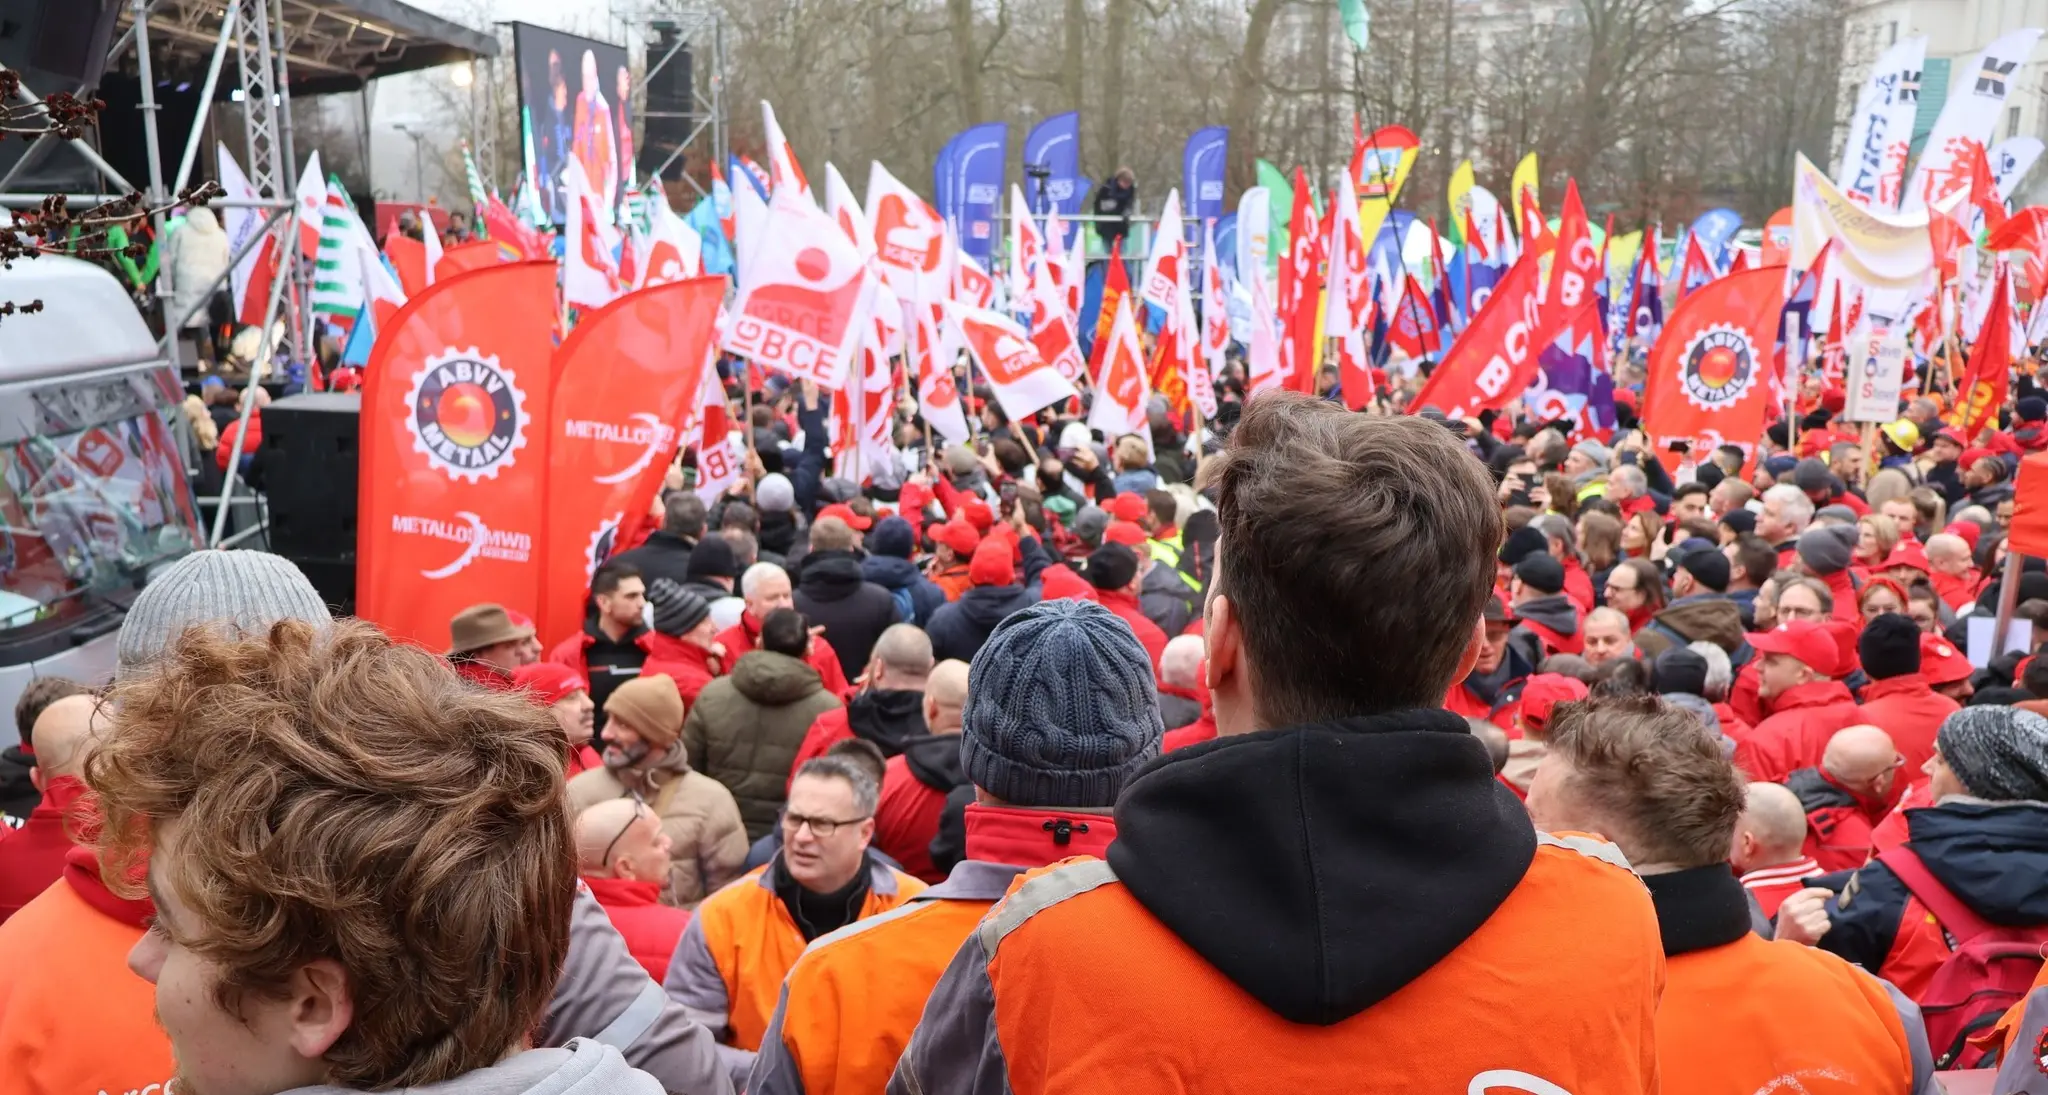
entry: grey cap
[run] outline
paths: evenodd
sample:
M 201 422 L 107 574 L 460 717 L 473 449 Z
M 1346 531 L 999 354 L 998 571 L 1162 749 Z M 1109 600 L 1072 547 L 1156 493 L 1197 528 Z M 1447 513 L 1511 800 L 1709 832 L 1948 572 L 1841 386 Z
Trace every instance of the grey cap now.
M 184 631 L 195 626 L 216 626 L 233 633 L 247 634 L 260 631 L 281 620 L 294 619 L 324 625 L 333 620 L 325 600 L 295 564 L 279 555 L 249 550 L 197 550 L 156 574 L 132 603 L 116 639 L 118 672 L 124 675 L 141 669 L 159 657 Z
M 1091 600 L 1061 599 L 1040 602 L 999 622 L 971 663 L 967 703 L 962 715 L 961 756 L 964 772 L 973 784 L 1006 803 L 1026 807 L 1104 808 L 1113 806 L 1128 780 L 1160 751 L 1163 728 L 1149 656 L 1126 622 Z
M 1068 523 L 1070 529 L 1082 542 L 1092 547 L 1099 545 L 1110 521 L 1108 513 L 1092 503 L 1085 503 L 1075 513 L 1073 517 Z
M 1594 439 L 1587 438 L 1574 445 L 1571 451 L 1576 452 L 1592 461 L 1601 468 L 1609 466 L 1613 457 L 1612 449 Z
M 1813 572 L 1820 575 L 1831 575 L 1848 569 L 1853 559 L 1853 552 L 1859 537 L 1859 529 L 1853 525 L 1838 525 L 1809 529 L 1800 535 L 1796 543 L 1796 551 L 1799 559 Z
M 1970 795 L 1994 801 L 2048 802 L 2048 718 L 2010 706 L 1968 706 L 1949 715 L 1938 730 L 1935 744 L 1944 761 Z

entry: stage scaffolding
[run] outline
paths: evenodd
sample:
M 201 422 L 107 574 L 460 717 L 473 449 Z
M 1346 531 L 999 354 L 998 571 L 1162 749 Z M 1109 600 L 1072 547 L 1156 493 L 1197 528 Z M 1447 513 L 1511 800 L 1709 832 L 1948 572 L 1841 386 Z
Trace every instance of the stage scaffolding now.
M 687 170 L 687 157 L 694 154 L 723 167 L 728 152 L 727 103 L 724 89 L 726 68 L 724 23 L 716 5 L 702 0 L 612 0 L 611 16 L 622 30 L 628 51 L 641 52 L 658 42 L 663 29 L 673 30 L 674 41 L 660 56 L 649 55 L 640 80 L 644 92 L 687 49 L 692 65 L 687 129 L 680 144 L 652 172 L 665 181 L 680 177 L 700 198 L 707 195 L 704 185 Z M 673 112 L 656 112 L 643 104 L 641 115 L 649 132 L 658 120 L 678 118 Z

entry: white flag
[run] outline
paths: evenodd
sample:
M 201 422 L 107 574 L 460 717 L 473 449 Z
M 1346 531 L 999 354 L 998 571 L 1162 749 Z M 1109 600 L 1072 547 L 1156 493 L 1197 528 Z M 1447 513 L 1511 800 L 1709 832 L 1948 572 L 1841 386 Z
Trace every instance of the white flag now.
M 1173 283 L 1182 264 L 1186 261 L 1181 208 L 1177 188 L 1169 191 L 1151 243 L 1138 288 L 1140 299 L 1169 312 L 1173 305 Z
M 2000 118 L 2018 67 L 2029 58 L 2043 31 L 2028 28 L 2007 32 L 1966 63 L 1955 67 L 1958 77 L 1927 140 L 1901 204 L 1902 211 L 1915 212 L 1936 204 L 1940 198 L 1969 186 L 1968 171 L 1961 165 L 1973 145 L 1981 149 L 1987 144 Z
M 256 236 L 262 224 L 261 209 L 253 207 L 227 207 L 219 210 L 222 228 L 226 234 L 230 256 L 239 251 Z M 226 199 L 238 201 L 256 201 L 259 196 L 224 143 L 217 143 L 219 181 Z M 243 316 L 246 294 L 263 249 L 255 246 L 232 269 L 230 281 L 235 316 Z M 314 219 L 316 239 L 320 217 Z M 324 200 L 325 190 L 323 185 L 321 195 Z
M 828 162 L 826 169 L 826 211 L 860 250 L 863 257 L 871 257 L 876 253 L 867 216 L 836 167 Z
M 1857 101 L 1835 177 L 1844 193 L 1859 204 L 1888 210 L 1896 208 L 1914 116 L 1917 110 L 1927 38 L 1915 37 L 1896 42 L 1877 60 Z
M 2005 139 L 1990 149 L 1988 159 L 2000 198 L 2010 204 L 2019 183 L 2028 173 L 2042 154 L 2044 145 L 2039 138 L 2025 136 Z
M 596 201 L 577 157 L 568 157 L 562 172 L 565 220 L 563 238 L 564 255 L 562 281 L 564 301 L 573 306 L 594 309 L 608 304 L 623 292 L 617 264 L 618 241 L 615 230 L 601 220 Z
M 1272 266 L 1272 249 L 1273 229 L 1271 217 L 1271 193 L 1267 187 L 1255 186 L 1246 189 L 1240 196 L 1236 238 L 1236 267 L 1240 281 L 1255 275 L 1263 277 Z
M 935 210 L 913 191 L 892 176 L 879 162 L 871 163 L 865 207 L 877 260 L 892 289 L 904 300 L 940 301 L 950 296 L 951 288 L 943 223 Z
M 326 195 L 326 181 L 322 172 L 318 149 L 310 153 L 304 170 L 297 183 L 294 197 L 298 208 L 299 226 L 299 241 L 303 257 L 309 261 L 315 260 Z
M 811 200 L 811 190 L 793 151 L 780 126 L 771 104 L 764 100 L 761 104 L 764 118 L 764 132 L 768 150 L 772 197 L 787 186 L 807 200 Z
M 876 278 L 838 224 L 806 195 L 784 187 L 773 197 L 760 243 L 754 248 L 748 279 L 734 303 L 724 345 L 729 351 L 763 365 L 836 391 L 847 382 L 867 324 Z
M 1102 430 L 1111 440 L 1126 434 L 1148 435 L 1145 403 L 1150 394 L 1149 380 L 1130 305 L 1130 297 L 1126 295 L 1118 298 L 1109 337 L 1110 343 L 1103 356 L 1099 382 L 1096 386 L 1087 421 L 1089 427 Z
M 1045 361 L 1026 333 L 1010 316 L 960 303 L 949 303 L 945 312 L 986 379 L 1004 412 L 1013 420 L 1025 418 L 1051 404 L 1078 394 L 1074 386 Z

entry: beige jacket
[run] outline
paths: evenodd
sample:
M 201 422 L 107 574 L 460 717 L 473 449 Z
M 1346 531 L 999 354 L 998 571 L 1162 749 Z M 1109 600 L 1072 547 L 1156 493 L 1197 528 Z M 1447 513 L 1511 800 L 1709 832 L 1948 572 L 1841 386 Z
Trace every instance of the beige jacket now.
M 673 861 L 663 903 L 681 907 L 693 905 L 743 873 L 749 847 L 744 826 L 732 794 L 721 783 L 691 769 L 680 740 L 660 756 L 644 758 L 637 766 L 613 768 L 608 754 L 606 767 L 582 772 L 567 782 L 572 815 L 599 802 L 636 792 L 660 815 L 663 832 L 670 838 Z

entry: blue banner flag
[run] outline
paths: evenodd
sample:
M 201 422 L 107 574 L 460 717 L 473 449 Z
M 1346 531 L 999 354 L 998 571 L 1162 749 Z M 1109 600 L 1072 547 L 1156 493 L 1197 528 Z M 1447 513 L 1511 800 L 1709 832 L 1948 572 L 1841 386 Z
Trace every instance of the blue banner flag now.
M 935 165 L 936 190 L 939 200 L 938 213 L 956 229 L 962 250 L 987 267 L 997 239 L 996 217 L 1003 199 L 1007 143 L 1007 124 L 993 121 L 964 130 L 946 145 Z
M 1190 136 L 1185 147 L 1183 162 L 1184 176 L 1182 193 L 1185 211 L 1183 223 L 1197 227 L 1205 220 L 1220 218 L 1224 211 L 1225 175 L 1227 161 L 1228 127 L 1215 126 L 1201 129 Z

